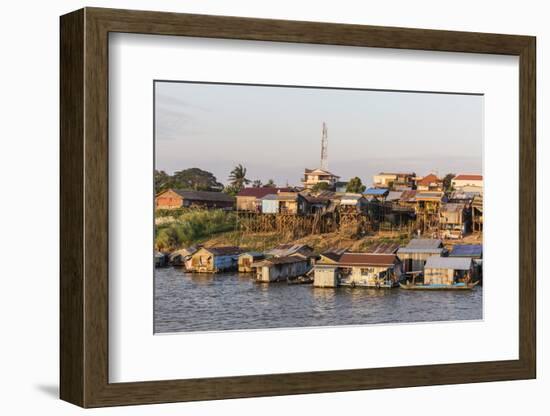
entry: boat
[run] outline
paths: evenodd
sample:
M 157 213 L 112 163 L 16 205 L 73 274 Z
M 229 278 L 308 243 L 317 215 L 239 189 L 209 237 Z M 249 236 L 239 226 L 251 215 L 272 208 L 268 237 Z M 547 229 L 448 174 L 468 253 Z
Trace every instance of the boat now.
M 407 290 L 470 290 L 474 287 L 480 283 L 478 281 L 471 283 L 464 283 L 460 282 L 458 283 L 454 283 L 450 285 L 442 284 L 410 284 L 410 282 L 405 283 L 400 283 L 400 288 Z

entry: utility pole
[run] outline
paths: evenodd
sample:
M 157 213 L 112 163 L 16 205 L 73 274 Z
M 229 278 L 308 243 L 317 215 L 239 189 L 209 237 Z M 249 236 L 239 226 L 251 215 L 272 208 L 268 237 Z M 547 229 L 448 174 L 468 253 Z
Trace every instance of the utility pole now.
M 326 170 L 328 169 L 328 132 L 327 127 L 325 122 L 323 122 L 322 133 L 321 154 L 321 169 Z

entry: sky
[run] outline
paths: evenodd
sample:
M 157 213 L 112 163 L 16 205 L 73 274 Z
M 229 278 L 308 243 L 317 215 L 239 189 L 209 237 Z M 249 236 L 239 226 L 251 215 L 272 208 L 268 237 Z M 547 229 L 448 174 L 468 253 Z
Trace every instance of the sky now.
M 175 171 L 196 167 L 212 172 L 220 182 L 226 184 L 230 172 L 235 165 L 241 164 L 247 168 L 247 177 L 252 180 L 259 179 L 264 182 L 272 178 L 278 186 L 299 185 L 305 168 L 316 168 L 320 166 L 322 123 L 326 123 L 328 130 L 328 169 L 345 181 L 357 175 L 366 186 L 372 184 L 372 176 L 379 172 L 415 172 L 419 177 L 432 172 L 442 176 L 448 173 L 482 173 L 483 125 L 483 95 L 443 94 L 416 92 L 328 89 L 295 87 L 192 83 L 156 81 L 155 89 L 155 168 L 171 174 Z

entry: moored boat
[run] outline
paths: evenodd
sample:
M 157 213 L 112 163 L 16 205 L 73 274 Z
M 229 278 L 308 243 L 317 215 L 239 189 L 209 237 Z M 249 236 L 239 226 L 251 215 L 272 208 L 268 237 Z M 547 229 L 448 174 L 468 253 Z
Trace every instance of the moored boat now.
M 462 282 L 450 284 L 412 284 L 409 282 L 405 283 L 400 283 L 400 288 L 408 290 L 470 290 L 474 287 L 479 283 L 478 281 L 471 283 L 462 283 Z

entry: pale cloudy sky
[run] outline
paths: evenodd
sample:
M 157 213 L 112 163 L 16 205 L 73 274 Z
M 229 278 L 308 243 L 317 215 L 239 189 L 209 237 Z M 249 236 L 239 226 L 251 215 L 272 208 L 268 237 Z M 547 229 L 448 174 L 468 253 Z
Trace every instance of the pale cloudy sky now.
M 279 185 L 299 185 L 305 167 L 314 168 L 319 166 L 322 123 L 326 121 L 328 129 L 328 169 L 345 180 L 358 175 L 366 185 L 371 184 L 373 175 L 381 171 L 415 171 L 419 176 L 432 172 L 442 175 L 448 173 L 482 173 L 483 123 L 483 96 L 471 95 L 284 87 L 173 82 L 157 81 L 155 85 L 155 140 L 156 168 L 170 173 L 187 168 L 196 167 L 213 172 L 220 182 L 225 183 L 232 167 L 241 162 L 247 169 L 249 179 L 259 179 L 264 182 L 271 178 Z

